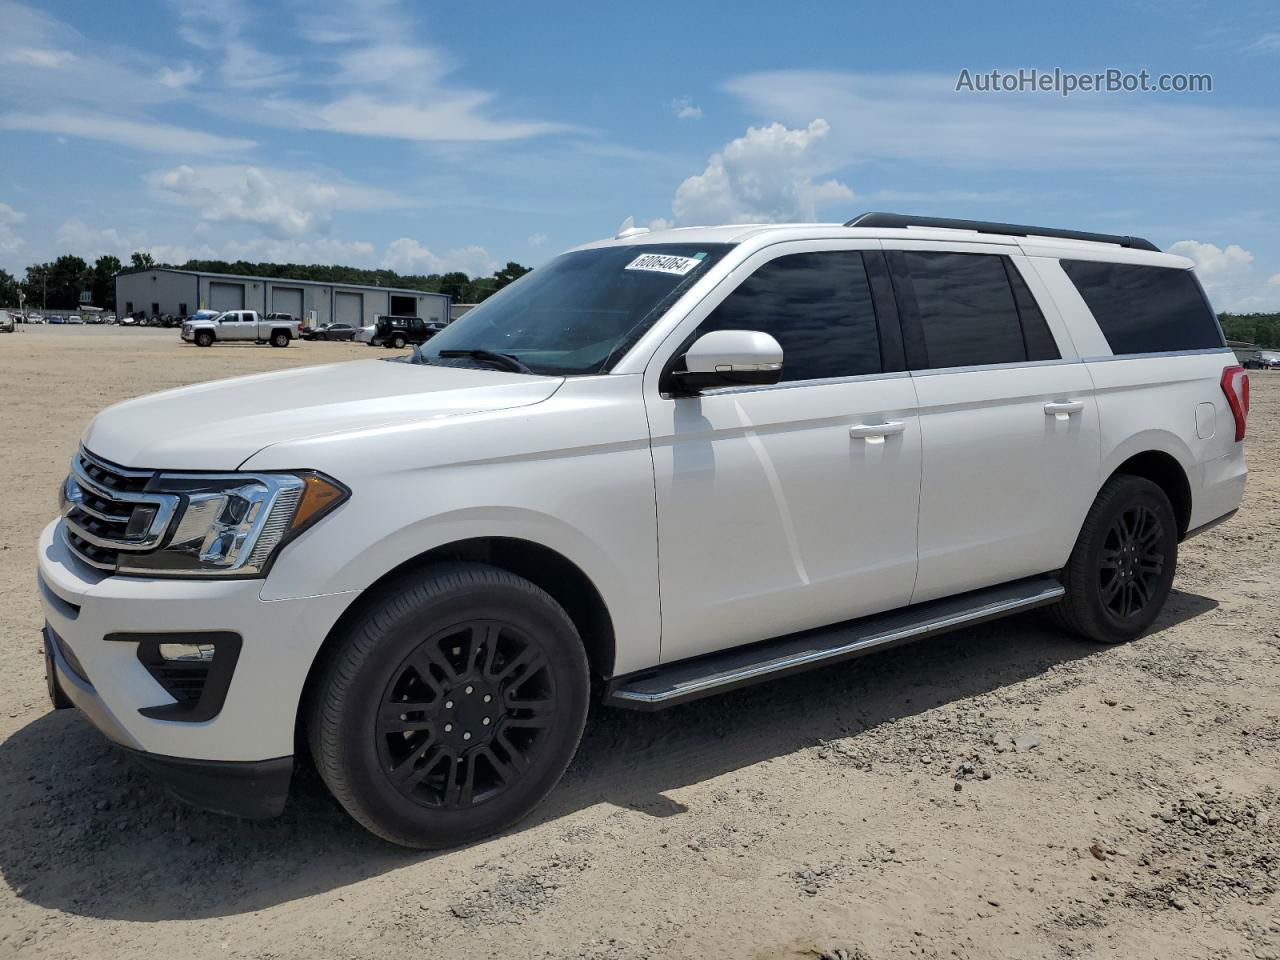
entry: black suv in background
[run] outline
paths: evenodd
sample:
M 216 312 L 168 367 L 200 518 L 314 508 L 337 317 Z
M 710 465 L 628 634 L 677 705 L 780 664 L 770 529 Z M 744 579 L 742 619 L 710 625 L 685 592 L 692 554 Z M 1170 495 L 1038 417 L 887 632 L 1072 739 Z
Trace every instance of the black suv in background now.
M 387 347 L 402 348 L 409 344 L 423 344 L 446 326 L 441 321 L 428 321 L 418 317 L 379 315 L 375 321 L 375 332 L 370 342 L 371 346 L 381 345 Z

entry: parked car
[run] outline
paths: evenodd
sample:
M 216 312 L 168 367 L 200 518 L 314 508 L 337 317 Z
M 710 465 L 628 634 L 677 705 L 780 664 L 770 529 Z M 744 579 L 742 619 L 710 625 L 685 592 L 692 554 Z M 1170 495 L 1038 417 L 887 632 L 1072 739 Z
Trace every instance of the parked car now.
M 66 323 L 65 316 L 56 314 L 48 317 L 46 322 L 49 324 L 62 324 Z
M 81 315 L 75 314 L 70 314 L 65 319 L 67 324 L 83 325 L 84 321 Z
M 300 329 L 300 338 L 306 340 L 314 340 L 318 338 L 318 334 L 330 324 L 325 323 L 312 326 L 302 326 Z
M 567 252 L 501 290 L 411 355 L 254 375 L 131 400 L 97 414 L 72 460 L 59 518 L 43 531 L 37 551 L 49 686 L 55 706 L 73 705 L 185 799 L 219 811 L 262 817 L 283 809 L 299 743 L 339 802 L 374 834 L 416 848 L 466 843 L 509 827 L 550 792 L 575 753 L 594 690 L 608 706 L 650 711 L 1010 614 L 1046 606 L 1069 632 L 1108 645 L 1141 636 L 1166 604 L 1181 541 L 1230 516 L 1242 501 L 1248 386 L 1188 261 L 1135 238 L 1009 225 L 871 214 L 840 225 L 740 225 L 625 234 Z
M 220 313 L 213 317 L 196 319 L 190 318 L 182 324 L 180 337 L 185 341 L 193 342 L 198 346 L 207 347 L 218 341 L 248 341 L 263 344 L 269 343 L 275 347 L 287 347 L 291 340 L 299 338 L 297 321 L 281 319 L 270 320 L 251 310 L 234 310 Z
M 46 322 L 45 318 L 40 313 L 31 313 L 27 315 L 26 322 L 30 324 L 45 324 Z
M 14 315 L 9 312 L 4 310 L 0 310 L 0 333 L 11 333 L 15 332 L 15 322 Z
M 108 325 L 115 325 L 117 322 L 117 316 L 109 314 L 102 317 L 102 322 Z
M 374 340 L 376 336 L 377 328 L 375 324 L 370 324 L 361 327 L 353 337 L 353 341 L 365 343 L 370 346 L 376 346 Z
M 1244 361 L 1244 367 L 1251 369 L 1275 369 L 1280 368 L 1280 352 L 1263 350 L 1255 353 Z
M 328 341 L 350 341 L 359 330 L 352 325 L 345 323 L 333 323 L 317 330 L 312 339 Z
M 446 326 L 442 322 L 428 321 L 418 317 L 405 317 L 381 315 L 375 319 L 375 331 L 370 344 L 399 349 L 411 344 L 418 345 L 425 343 Z

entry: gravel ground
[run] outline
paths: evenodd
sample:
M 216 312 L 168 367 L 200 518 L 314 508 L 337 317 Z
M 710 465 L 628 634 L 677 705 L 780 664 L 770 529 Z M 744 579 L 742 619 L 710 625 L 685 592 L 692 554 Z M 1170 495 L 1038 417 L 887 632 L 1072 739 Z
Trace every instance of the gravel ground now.
M 1184 545 L 1174 593 L 1155 631 L 1129 646 L 1102 649 L 1061 636 L 1032 614 L 651 716 L 597 709 L 567 779 L 527 824 L 489 842 L 434 855 L 399 851 L 363 833 L 304 772 L 283 818 L 243 824 L 183 807 L 136 774 L 74 711 L 50 712 L 43 689 L 32 549 L 78 436 L 96 410 L 131 395 L 236 373 L 371 355 L 366 346 L 297 343 L 285 351 L 231 344 L 206 350 L 181 345 L 174 331 L 36 328 L 0 338 L 0 486 L 0 655 L 0 957 L 454 957 L 553 958 L 732 957 L 867 960 L 902 957 L 1280 958 L 1280 623 L 1276 589 L 1280 568 L 1280 375 L 1253 373 L 1249 492 L 1236 519 Z

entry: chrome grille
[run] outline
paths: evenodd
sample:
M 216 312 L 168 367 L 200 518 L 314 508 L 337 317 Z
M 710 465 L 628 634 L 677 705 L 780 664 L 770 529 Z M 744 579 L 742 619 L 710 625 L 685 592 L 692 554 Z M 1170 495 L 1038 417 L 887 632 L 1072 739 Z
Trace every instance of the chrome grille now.
M 177 506 L 178 498 L 171 495 L 144 492 L 155 473 L 124 468 L 100 459 L 82 449 L 71 462 L 71 473 L 64 485 L 62 500 L 63 528 L 68 545 L 86 563 L 103 570 L 115 570 L 122 551 L 147 552 L 158 546 L 166 533 Z

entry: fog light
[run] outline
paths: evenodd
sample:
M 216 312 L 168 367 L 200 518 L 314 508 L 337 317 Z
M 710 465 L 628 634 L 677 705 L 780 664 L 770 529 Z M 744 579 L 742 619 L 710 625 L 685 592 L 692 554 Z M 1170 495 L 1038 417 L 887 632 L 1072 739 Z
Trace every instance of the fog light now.
M 160 643 L 158 649 L 160 657 L 165 661 L 198 662 L 205 663 L 213 661 L 215 650 L 214 644 L 168 643 Z

